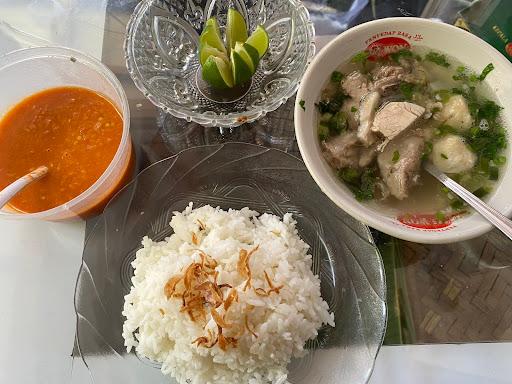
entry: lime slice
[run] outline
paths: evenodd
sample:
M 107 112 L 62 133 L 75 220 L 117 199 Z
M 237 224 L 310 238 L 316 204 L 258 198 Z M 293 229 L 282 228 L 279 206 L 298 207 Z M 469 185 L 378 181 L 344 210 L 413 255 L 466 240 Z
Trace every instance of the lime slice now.
M 224 45 L 221 37 L 214 25 L 208 25 L 203 31 L 200 37 L 200 45 L 204 45 L 206 44 L 223 52 L 226 53 L 226 49 Z
M 216 18 L 214 17 L 212 17 L 208 19 L 205 24 L 205 30 L 206 28 L 206 27 L 211 26 L 213 27 L 218 35 L 221 36 L 220 31 L 220 29 Z
M 246 52 L 248 53 L 252 60 L 255 69 L 255 71 L 259 63 L 260 59 L 258 51 L 252 46 L 246 43 L 244 43 L 243 46 Z
M 231 63 L 233 75 L 234 83 L 235 85 L 239 85 L 243 84 L 249 80 L 252 76 L 252 72 L 250 68 L 243 58 L 235 50 L 231 50 Z
M 247 31 L 247 27 L 245 21 L 243 17 L 236 9 L 230 8 L 227 14 L 226 37 L 226 44 L 229 50 L 235 47 L 236 42 L 244 43 L 247 39 L 248 36 Z
M 267 32 L 265 30 L 262 26 L 258 26 L 255 30 L 247 40 L 246 43 L 255 48 L 258 52 L 261 59 L 268 49 L 269 44 L 269 40 Z
M 232 74 L 231 69 L 228 63 L 219 57 L 213 56 L 209 56 L 205 62 L 202 68 L 202 73 L 203 79 L 209 83 L 213 87 L 222 89 L 223 88 L 229 88 L 233 87 L 233 78 Z
M 251 72 L 251 76 L 255 71 L 255 66 L 252 58 L 249 54 L 244 47 L 243 43 L 239 42 L 236 42 L 235 46 L 234 51 L 239 54 L 241 58 L 242 58 L 249 68 Z
M 211 46 L 207 43 L 202 43 L 204 44 L 200 44 L 199 51 L 199 57 L 201 65 L 203 65 L 210 56 L 220 57 L 222 59 L 226 62 L 228 62 L 228 59 L 227 54 Z

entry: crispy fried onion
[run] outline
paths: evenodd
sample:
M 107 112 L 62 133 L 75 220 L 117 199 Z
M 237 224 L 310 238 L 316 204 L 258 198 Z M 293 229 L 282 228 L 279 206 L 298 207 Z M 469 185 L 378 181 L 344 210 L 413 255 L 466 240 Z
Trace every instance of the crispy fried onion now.
M 201 220 L 197 219 L 197 222 L 199 226 L 199 228 L 201 231 L 205 231 L 206 230 L 206 226 Z
M 201 322 L 203 329 L 207 327 L 209 314 L 216 325 L 216 330 L 207 328 L 207 334 L 197 338 L 191 342 L 199 347 L 211 348 L 216 345 L 224 351 L 231 347 L 235 349 L 238 345 L 238 339 L 248 333 L 257 338 L 254 326 L 249 322 L 248 313 L 254 308 L 251 304 L 244 307 L 235 306 L 236 310 L 244 310 L 245 314 L 243 321 L 235 322 L 228 321 L 229 310 L 239 301 L 239 291 L 229 284 L 218 284 L 219 272 L 214 269 L 218 266 L 218 262 L 202 250 L 198 250 L 201 262 L 194 262 L 178 275 L 171 277 L 164 286 L 164 293 L 167 299 L 181 298 L 182 304 L 180 312 L 187 313 L 192 322 Z M 245 279 L 243 291 L 251 287 L 258 296 L 269 296 L 272 292 L 279 294 L 284 285 L 275 286 L 268 274 L 264 270 L 264 276 L 267 288 L 252 288 L 252 274 L 249 262 L 251 256 L 260 248 L 257 246 L 249 251 L 242 248 L 239 252 L 239 258 L 237 264 L 237 270 L 241 277 Z M 222 288 L 229 288 L 225 293 Z M 197 239 L 193 234 L 193 239 Z
M 247 288 L 251 288 L 251 284 L 252 274 L 249 264 L 250 257 L 254 253 L 259 249 L 259 245 L 248 252 L 244 249 L 241 249 L 239 253 L 239 259 L 237 265 L 237 271 L 242 277 L 246 278 L 246 282 L 244 286 L 243 291 L 245 292 Z
M 254 331 L 249 325 L 248 314 L 246 314 L 245 317 L 245 328 L 256 338 L 258 338 L 258 336 Z
M 263 288 L 253 288 L 254 291 L 256 295 L 263 297 L 267 297 L 268 296 L 273 292 L 277 294 L 279 294 L 281 289 L 285 286 L 284 285 L 276 286 L 275 287 L 273 283 L 271 280 L 266 271 L 264 271 L 264 273 L 265 279 L 269 287 L 268 291 Z

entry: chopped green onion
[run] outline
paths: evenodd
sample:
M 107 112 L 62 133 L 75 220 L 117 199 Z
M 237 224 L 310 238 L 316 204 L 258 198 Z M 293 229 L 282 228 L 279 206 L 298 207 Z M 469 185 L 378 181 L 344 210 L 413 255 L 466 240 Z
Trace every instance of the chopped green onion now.
M 358 110 L 359 109 L 354 106 L 351 107 L 351 112 L 353 112 L 354 113 L 358 111 Z
M 482 71 L 478 78 L 481 81 L 483 81 L 489 73 L 493 70 L 494 70 L 494 65 L 491 63 L 489 63 Z
M 329 130 L 331 135 L 338 135 L 347 128 L 347 117 L 345 113 L 341 111 L 339 111 L 331 118 L 328 124 Z
M 502 155 L 498 156 L 494 159 L 495 164 L 498 165 L 502 165 L 506 163 L 506 157 Z
M 335 83 L 339 83 L 344 77 L 344 74 L 338 71 L 333 71 L 330 78 L 331 82 Z
M 485 196 L 490 192 L 488 188 L 484 187 L 481 187 L 479 188 L 472 193 L 476 196 L 476 197 L 481 198 Z
M 305 100 L 300 100 L 299 103 L 300 107 L 305 111 Z
M 399 88 L 401 93 L 406 100 L 411 100 L 416 87 L 415 86 L 414 84 L 405 82 L 401 82 Z
M 448 156 L 446 154 L 442 153 L 439 155 L 444 159 L 448 159 Z
M 499 179 L 499 168 L 495 166 L 491 166 L 490 168 L 489 166 L 489 179 L 494 181 Z
M 455 210 L 459 210 L 463 208 L 465 204 L 464 203 L 462 200 L 458 199 L 456 200 L 455 200 L 450 204 L 451 208 Z
M 326 125 L 320 124 L 318 127 L 318 135 L 320 140 L 323 141 L 328 139 L 329 137 L 329 129 Z
M 367 51 L 361 51 L 352 57 L 351 60 L 352 63 L 362 63 L 364 66 L 369 56 L 369 52 Z
M 443 212 L 437 211 L 439 212 L 436 212 L 435 216 L 437 220 L 437 221 L 442 222 L 444 222 L 446 218 L 445 214 Z
M 445 55 L 437 53 L 438 52 L 430 51 L 425 57 L 425 59 L 443 67 L 450 67 L 450 64 L 447 60 Z
M 400 158 L 400 154 L 398 150 L 396 150 L 393 152 L 392 161 L 394 163 L 396 163 Z
M 412 52 L 408 49 L 401 49 L 396 52 L 392 53 L 389 55 L 392 60 L 398 63 L 399 62 L 401 58 L 409 58 L 413 56 Z

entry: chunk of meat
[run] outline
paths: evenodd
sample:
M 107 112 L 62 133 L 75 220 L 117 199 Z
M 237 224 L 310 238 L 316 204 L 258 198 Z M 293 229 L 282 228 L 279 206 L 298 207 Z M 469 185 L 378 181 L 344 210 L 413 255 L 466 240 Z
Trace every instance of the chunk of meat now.
M 467 130 L 471 127 L 473 123 L 473 119 L 469 111 L 468 105 L 465 99 L 462 95 L 455 95 L 450 97 L 450 98 L 439 113 L 434 114 L 435 119 L 460 131 L 463 132 Z
M 406 130 L 410 127 L 422 116 L 425 111 L 425 108 L 416 104 L 407 102 L 391 102 L 387 104 L 376 113 L 371 130 L 374 132 L 378 132 L 384 136 L 388 141 L 393 139 L 402 132 Z
M 404 81 L 410 83 L 422 85 L 426 84 L 428 80 L 428 75 L 426 69 L 418 62 L 415 59 L 412 63 L 411 70 L 407 73 L 404 74 L 400 79 Z
M 361 98 L 361 97 L 367 94 L 369 90 L 369 82 L 367 77 L 359 71 L 353 71 L 343 80 L 342 84 L 342 88 L 345 93 L 358 102 Z
M 446 173 L 458 173 L 467 171 L 473 168 L 477 159 L 477 155 L 470 149 L 461 136 L 455 135 L 448 135 L 441 138 L 434 143 L 430 158 L 434 165 L 442 171 Z
M 348 127 L 351 130 L 357 130 L 358 126 L 359 106 L 359 102 L 353 99 L 347 99 L 343 104 L 341 111 L 342 111 L 346 114 Z M 355 108 L 355 110 L 352 109 Z
M 366 146 L 368 146 L 374 143 L 376 138 L 371 129 L 375 116 L 375 111 L 379 104 L 380 100 L 380 96 L 379 92 L 373 91 L 364 96 L 361 100 L 359 110 L 359 125 L 357 133 L 357 136 L 362 143 Z
M 373 89 L 382 93 L 385 93 L 387 89 L 391 88 L 397 85 L 401 82 L 402 77 L 406 74 L 406 70 L 402 66 L 386 65 L 382 65 L 384 66 L 377 67 L 372 71 L 373 79 Z
M 352 132 L 345 132 L 338 136 L 334 137 L 323 143 L 323 152 L 326 159 L 333 167 L 338 169 L 346 167 L 356 168 L 358 167 L 360 147 L 356 133 Z
M 389 189 L 390 194 L 400 200 L 402 200 L 407 197 L 411 188 L 419 183 L 419 173 L 421 165 L 421 158 L 424 147 L 424 141 L 421 137 L 415 136 L 408 136 L 394 140 L 387 146 L 383 152 L 378 155 L 377 161 L 382 178 Z M 398 161 L 396 158 L 398 152 Z

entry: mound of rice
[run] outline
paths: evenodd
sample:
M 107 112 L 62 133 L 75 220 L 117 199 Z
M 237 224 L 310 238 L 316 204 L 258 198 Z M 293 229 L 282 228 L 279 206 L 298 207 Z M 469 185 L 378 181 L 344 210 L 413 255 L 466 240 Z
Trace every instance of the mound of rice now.
M 285 379 L 288 373 L 286 367 L 292 356 L 299 357 L 306 353 L 303 347 L 306 341 L 315 337 L 322 324 L 334 325 L 334 318 L 320 294 L 320 280 L 311 271 L 311 257 L 308 253 L 308 245 L 299 238 L 292 215 L 287 213 L 281 222 L 279 217 L 267 214 L 261 215 L 247 208 L 225 211 L 207 205 L 194 210 L 191 203 L 182 213 L 175 212 L 170 224 L 175 234 L 158 243 L 145 236 L 132 264 L 135 270 L 130 293 L 125 296 L 123 335 L 128 352 L 133 348 L 141 355 L 161 363 L 161 372 L 174 376 L 180 384 L 266 383 Z M 172 277 L 181 274 L 192 263 L 201 263 L 201 252 L 214 260 L 217 283 L 237 290 L 238 302 L 234 301 L 226 312 L 222 306 L 216 309 L 226 321 L 246 331 L 238 334 L 236 343 L 222 349 L 219 343 L 206 347 L 194 341 L 206 334 L 218 332 L 218 325 L 206 306 L 206 321 L 202 323 L 191 319 L 182 309 L 182 298 L 167 297 L 163 289 Z M 253 251 L 248 263 L 252 275 L 249 289 L 246 276 L 241 276 L 239 266 L 240 254 Z M 269 280 L 279 290 L 269 291 Z M 260 293 L 268 289 L 268 295 L 257 294 L 258 288 Z

